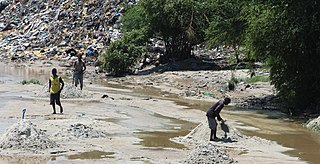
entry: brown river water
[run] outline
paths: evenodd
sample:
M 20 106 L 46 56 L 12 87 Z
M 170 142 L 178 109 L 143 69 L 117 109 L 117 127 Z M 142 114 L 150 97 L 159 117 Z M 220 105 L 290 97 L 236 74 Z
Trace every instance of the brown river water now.
M 275 141 L 279 144 L 294 149 L 284 153 L 292 156 L 298 157 L 302 160 L 315 164 L 320 162 L 320 134 L 312 132 L 304 128 L 301 122 L 288 119 L 285 115 L 271 111 L 264 111 L 252 109 L 244 109 L 232 107 L 226 107 L 223 111 L 222 116 L 228 120 L 237 120 L 235 121 L 244 127 L 244 128 L 239 127 L 242 133 L 249 136 L 256 136 L 270 140 Z M 135 135 L 144 140 L 140 144 L 147 148 L 156 149 L 160 149 L 168 147 L 180 149 L 185 147 L 183 145 L 175 143 L 169 140 L 169 138 L 186 135 L 192 128 L 196 126 L 195 124 L 172 118 L 165 117 L 160 115 L 154 116 L 169 120 L 172 124 L 163 128 L 163 131 L 151 132 L 140 132 Z M 23 80 L 38 79 L 42 82 L 45 83 L 48 78 L 49 71 L 29 69 L 17 67 L 8 66 L 0 62 L 0 84 L 1 86 L 3 81 L 15 83 Z M 136 95 L 152 96 L 152 97 L 170 100 L 174 101 L 178 105 L 182 105 L 194 109 L 205 111 L 212 105 L 212 103 L 203 101 L 191 100 L 185 100 L 171 94 L 162 92 L 154 88 L 149 87 L 142 89 L 138 89 L 133 93 Z M 75 159 L 95 159 L 103 157 L 108 158 L 112 158 L 113 152 L 87 152 L 82 154 L 64 157 L 62 158 Z M 0 135 L 4 132 L 7 127 L 14 123 L 14 120 L 0 120 Z M 10 97 L 0 92 L 1 99 L 0 104 L 1 105 L 10 99 Z M 112 87 L 124 88 L 124 86 L 110 85 L 101 83 L 101 85 Z M 107 120 L 106 121 L 116 122 L 120 120 Z M 50 160 L 54 160 L 61 157 L 54 157 Z M 247 129 L 248 126 L 253 128 Z

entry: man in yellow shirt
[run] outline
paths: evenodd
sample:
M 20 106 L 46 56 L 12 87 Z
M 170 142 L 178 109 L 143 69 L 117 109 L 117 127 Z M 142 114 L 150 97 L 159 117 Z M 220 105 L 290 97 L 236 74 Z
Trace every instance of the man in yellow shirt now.
M 53 68 L 52 71 L 52 75 L 49 80 L 49 84 L 50 100 L 50 105 L 52 105 L 53 109 L 53 114 L 56 114 L 55 104 L 59 105 L 60 107 L 60 111 L 61 115 L 63 112 L 63 108 L 60 101 L 60 94 L 64 86 L 64 82 L 63 82 L 62 78 L 57 75 L 57 71 L 56 68 Z M 60 84 L 61 82 L 61 86 Z

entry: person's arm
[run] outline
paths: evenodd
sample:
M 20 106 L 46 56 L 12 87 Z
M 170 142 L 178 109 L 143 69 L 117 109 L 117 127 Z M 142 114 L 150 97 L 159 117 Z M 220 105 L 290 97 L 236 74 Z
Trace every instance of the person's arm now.
M 51 86 L 51 80 L 49 78 L 49 87 L 48 92 L 50 92 Z
M 64 87 L 64 82 L 60 76 L 59 80 L 61 84 L 62 84 L 60 89 L 59 92 L 61 92 Z
M 217 116 L 218 121 L 223 121 L 223 120 L 220 115 L 219 113 Z
M 215 113 L 216 117 L 217 116 L 218 121 L 223 121 L 223 120 L 220 115 L 220 113 L 222 109 L 222 108 L 225 106 L 221 104 L 216 108 Z
M 83 73 L 86 69 L 86 66 L 84 62 L 83 63 Z

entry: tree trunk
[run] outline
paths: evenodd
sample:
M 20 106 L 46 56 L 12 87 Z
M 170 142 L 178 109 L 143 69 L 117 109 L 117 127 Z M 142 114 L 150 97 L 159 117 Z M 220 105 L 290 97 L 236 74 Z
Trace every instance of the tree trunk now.
M 183 37 L 177 37 L 173 38 L 165 39 L 165 45 L 166 51 L 164 55 L 163 62 L 167 62 L 171 60 L 169 59 L 178 60 L 183 60 L 191 57 L 191 51 L 192 47 L 190 43 Z

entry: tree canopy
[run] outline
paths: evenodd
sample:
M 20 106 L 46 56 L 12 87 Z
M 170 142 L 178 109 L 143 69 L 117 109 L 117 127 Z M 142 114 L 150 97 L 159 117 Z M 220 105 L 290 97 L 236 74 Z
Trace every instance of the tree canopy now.
M 283 101 L 287 103 L 290 110 L 293 114 L 300 114 L 311 109 L 315 112 L 320 113 L 320 77 L 318 73 L 320 69 L 320 6 L 318 0 L 305 0 L 303 1 L 293 0 L 180 0 L 140 0 L 137 6 L 129 10 L 123 19 L 125 34 L 134 37 L 138 36 L 130 34 L 133 31 L 142 35 L 144 39 L 137 39 L 144 43 L 132 42 L 128 40 L 114 43 L 115 45 L 110 46 L 109 54 L 126 54 L 131 61 L 125 66 L 128 67 L 134 63 L 132 59 L 143 53 L 140 50 L 148 39 L 156 37 L 162 39 L 165 44 L 165 55 L 166 59 L 174 58 L 177 59 L 184 59 L 190 57 L 192 46 L 202 43 L 206 43 L 210 45 L 225 45 L 230 46 L 236 49 L 240 47 L 246 50 L 249 57 L 262 61 L 269 65 L 271 69 L 270 79 L 278 91 Z M 132 46 L 118 45 L 121 44 L 132 44 Z M 139 51 L 134 51 L 137 49 L 129 47 L 139 47 Z M 120 58 L 118 62 L 122 62 Z
M 284 101 L 288 103 L 293 114 L 299 114 L 306 111 L 306 109 L 311 109 L 315 112 L 320 112 L 318 107 L 320 100 L 319 96 L 320 90 L 320 79 L 318 73 L 320 70 L 320 53 L 320 12 L 319 2 L 315 0 L 297 1 L 299 0 L 269 0 L 268 3 L 256 2 L 246 8 L 250 11 L 247 16 L 248 26 L 246 37 L 247 47 L 253 55 L 264 59 L 271 67 L 271 77 L 272 82 L 278 90 Z

